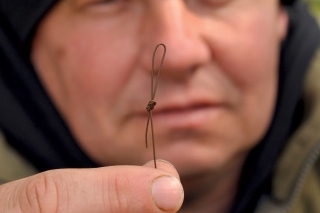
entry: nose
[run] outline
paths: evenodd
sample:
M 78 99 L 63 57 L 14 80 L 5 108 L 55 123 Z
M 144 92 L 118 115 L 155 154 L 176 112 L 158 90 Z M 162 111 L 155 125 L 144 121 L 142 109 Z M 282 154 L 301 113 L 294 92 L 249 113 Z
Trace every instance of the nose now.
M 168 78 L 177 80 L 181 80 L 186 78 L 200 65 L 209 61 L 210 59 L 210 49 L 202 35 L 203 27 L 201 23 L 202 19 L 189 9 L 182 0 L 150 0 L 147 9 L 145 16 L 145 20 L 141 38 L 143 46 L 141 56 L 142 62 L 145 70 L 150 71 L 151 59 L 153 50 L 157 44 L 162 43 L 166 45 L 167 51 L 161 74 L 161 78 Z M 159 66 L 163 49 L 159 47 L 156 56 L 155 67 Z

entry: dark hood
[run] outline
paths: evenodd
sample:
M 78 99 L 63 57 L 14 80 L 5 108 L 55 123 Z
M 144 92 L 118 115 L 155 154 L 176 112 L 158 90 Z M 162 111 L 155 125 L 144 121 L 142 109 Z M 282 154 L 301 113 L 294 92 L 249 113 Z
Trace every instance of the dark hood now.
M 8 142 L 41 171 L 58 168 L 77 167 L 93 167 L 95 165 L 82 151 L 77 145 L 69 130 L 50 100 L 39 82 L 29 58 L 29 50 L 32 36 L 36 26 L 43 16 L 56 1 L 52 0 L 0 0 L 0 108 L 0 129 L 3 131 Z
M 38 23 L 56 1 L 52 0 L 0 0 L 0 128 L 4 133 L 9 143 L 41 171 L 58 168 L 96 167 L 97 165 L 88 158 L 78 146 L 66 125 L 42 87 L 29 59 L 29 52 L 31 40 Z M 271 127 L 262 141 L 250 154 L 246 162 L 241 179 L 239 192 L 232 212 L 237 213 L 243 212 L 247 213 L 252 211 L 261 193 L 268 193 L 270 186 L 270 178 L 274 164 L 286 141 L 300 122 L 303 111 L 301 98 L 302 94 L 302 85 L 303 79 L 312 57 L 319 44 L 320 33 L 316 23 L 310 16 L 301 2 L 288 7 L 290 18 L 290 23 L 288 35 L 282 46 L 280 63 L 278 100 Z M 282 2 L 291 3 L 288 0 Z
M 0 9 L 1 25 L 6 25 L 6 27 L 10 28 L 12 34 L 17 38 L 24 49 L 28 50 L 30 45 L 33 34 L 38 23 L 47 12 L 58 0 L 23 0 L 25 1 L 19 0 L 0 0 Z

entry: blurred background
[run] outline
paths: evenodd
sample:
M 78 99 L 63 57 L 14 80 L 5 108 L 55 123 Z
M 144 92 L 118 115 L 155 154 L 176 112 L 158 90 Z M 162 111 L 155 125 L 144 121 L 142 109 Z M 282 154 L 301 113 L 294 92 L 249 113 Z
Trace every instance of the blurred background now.
M 309 4 L 310 8 L 310 9 L 314 15 L 315 15 L 317 19 L 319 24 L 320 24 L 320 0 L 304 0 Z

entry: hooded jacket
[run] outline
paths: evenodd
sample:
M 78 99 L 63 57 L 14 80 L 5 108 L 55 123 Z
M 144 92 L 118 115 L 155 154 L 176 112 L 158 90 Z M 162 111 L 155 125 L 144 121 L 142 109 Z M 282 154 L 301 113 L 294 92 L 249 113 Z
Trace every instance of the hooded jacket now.
M 311 178 L 314 184 L 320 184 L 316 171 L 314 174 L 312 167 L 302 165 L 310 155 L 314 156 L 311 152 L 316 146 L 317 134 L 309 137 L 308 132 L 299 134 L 304 129 L 315 128 L 319 126 L 317 122 L 313 123 L 308 120 L 318 113 L 314 106 L 316 98 L 320 93 L 312 87 L 312 81 L 317 74 L 315 66 L 316 51 L 319 45 L 320 33 L 316 23 L 309 14 L 305 6 L 299 1 L 287 7 L 290 19 L 287 39 L 282 43 L 279 70 L 278 96 L 276 108 L 272 122 L 268 131 L 257 147 L 253 149 L 247 158 L 239 184 L 238 194 L 231 212 L 236 213 L 260 212 L 274 212 L 275 209 L 291 200 L 292 191 L 296 187 L 295 180 L 302 174 L 307 177 L 297 184 L 299 189 L 295 196 L 294 202 L 290 202 L 290 207 L 303 202 L 298 198 L 302 192 L 308 195 L 309 186 L 304 183 L 310 183 L 306 179 Z M 12 171 L 12 179 L 42 171 L 58 168 L 85 168 L 98 166 L 80 149 L 63 120 L 46 93 L 35 73 L 29 58 L 30 46 L 34 32 L 41 19 L 56 1 L 52 0 L 0 0 L 0 122 L 0 127 L 6 141 L 0 149 L 5 150 L 0 156 L 13 163 L 18 168 L 24 168 L 25 172 L 18 175 Z M 297 146 L 308 147 L 303 155 L 296 156 L 292 149 Z M 11 179 L 0 171 L 0 177 L 7 181 Z M 300 206 L 302 212 L 309 199 Z M 10 163 L 6 163 L 8 171 L 13 168 Z M 313 161 L 312 164 L 316 163 L 317 157 L 312 157 Z M 287 5 L 293 1 L 282 1 Z M 296 164 L 291 164 L 292 160 L 298 160 Z M 293 173 L 283 172 L 292 169 Z M 307 174 L 300 170 L 308 170 Z M 320 121 L 320 116 L 314 119 Z M 284 182 L 289 182 L 284 186 Z
M 304 90 L 303 94 L 304 112 L 301 123 L 294 133 L 289 138 L 284 149 L 277 160 L 271 178 L 271 190 L 269 194 L 265 194 L 260 198 L 258 206 L 255 213 L 316 213 L 320 212 L 320 130 L 320 86 L 319 82 L 320 76 L 320 48 L 316 54 L 307 73 L 303 86 Z

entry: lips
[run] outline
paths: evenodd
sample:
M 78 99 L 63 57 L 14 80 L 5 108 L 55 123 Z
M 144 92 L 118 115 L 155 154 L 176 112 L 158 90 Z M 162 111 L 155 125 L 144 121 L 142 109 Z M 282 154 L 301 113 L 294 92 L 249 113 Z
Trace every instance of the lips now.
M 159 127 L 180 129 L 181 128 L 198 128 L 206 124 L 211 117 L 219 112 L 225 105 L 222 101 L 218 101 L 211 98 L 200 98 L 194 99 L 190 98 L 182 98 L 180 95 L 179 97 L 165 100 L 158 100 L 157 104 L 152 112 L 154 123 Z M 142 115 L 147 116 L 146 110 Z
M 218 106 L 217 104 L 201 103 L 193 103 L 195 104 L 185 105 L 187 106 L 171 105 L 165 106 L 161 108 L 153 110 L 153 116 L 162 115 L 173 113 L 186 113 L 190 111 L 194 111 L 199 110 L 216 106 Z
M 153 114 L 158 114 L 175 113 L 184 112 L 188 111 L 199 110 L 212 107 L 219 107 L 223 105 L 224 105 L 224 101 L 221 100 L 217 98 L 215 99 L 211 97 L 197 94 L 194 98 L 190 95 L 191 96 L 185 95 L 185 98 L 181 95 L 173 96 L 169 97 L 165 100 L 158 99 L 160 100 L 158 101 L 156 100 L 157 104 L 153 110 Z

